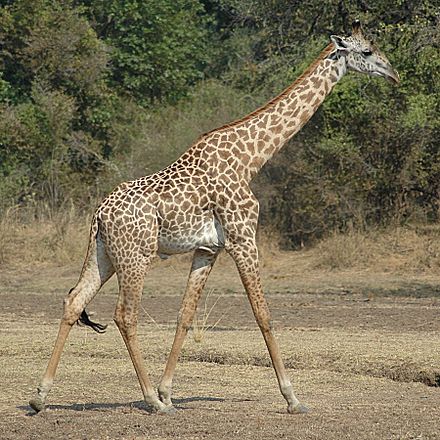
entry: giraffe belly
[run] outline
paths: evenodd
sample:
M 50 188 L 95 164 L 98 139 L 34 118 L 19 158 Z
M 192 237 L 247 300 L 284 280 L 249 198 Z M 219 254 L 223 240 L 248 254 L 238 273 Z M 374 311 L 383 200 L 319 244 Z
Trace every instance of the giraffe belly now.
M 213 253 L 224 247 L 224 236 L 222 228 L 220 224 L 214 216 L 207 221 L 206 220 L 197 225 L 168 225 L 165 229 L 163 224 L 159 232 L 159 242 L 158 255 L 162 258 L 166 258 L 171 255 L 185 253 L 201 248 L 212 252 Z

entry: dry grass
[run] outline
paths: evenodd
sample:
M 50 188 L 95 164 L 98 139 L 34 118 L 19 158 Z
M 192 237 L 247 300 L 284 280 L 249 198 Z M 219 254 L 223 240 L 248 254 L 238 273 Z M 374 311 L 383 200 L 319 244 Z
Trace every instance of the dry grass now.
M 287 368 L 299 370 L 308 370 L 312 369 L 391 379 L 398 382 L 419 382 L 436 387 L 440 386 L 440 369 L 438 365 L 440 351 L 437 347 L 438 336 L 430 332 L 419 332 L 416 338 L 412 338 L 407 333 L 399 334 L 378 331 L 356 332 L 352 330 L 328 329 L 312 331 L 304 329 L 288 331 L 284 330 L 276 332 L 283 352 L 284 362 Z M 203 347 L 188 343 L 183 357 L 185 361 L 208 362 L 223 365 L 249 365 L 271 367 L 271 362 L 258 329 L 241 333 L 239 343 L 234 342 L 235 333 L 231 331 L 215 332 L 206 338 Z
M 408 384 L 345 372 L 337 373 L 325 368 L 290 371 L 297 395 L 312 408 L 310 415 L 293 418 L 285 414 L 285 404 L 277 389 L 275 377 L 271 368 L 227 362 L 223 364 L 189 361 L 184 359 L 180 362 L 174 385 L 175 402 L 178 412 L 174 417 L 152 416 L 145 411 L 136 377 L 116 329 L 112 328 L 104 338 L 91 334 L 86 344 L 78 331 L 72 332 L 69 345 L 64 352 L 54 388 L 48 399 L 50 409 L 44 416 L 27 417 L 26 402 L 35 391 L 35 387 L 49 354 L 45 339 L 54 337 L 47 330 L 34 325 L 32 329 L 32 357 L 26 356 L 21 342 L 26 335 L 19 325 L 11 327 L 15 331 L 11 336 L 13 342 L 3 356 L 9 361 L 5 370 L 5 391 L 0 398 L 1 426 L 6 439 L 22 439 L 37 438 L 42 431 L 47 439 L 65 438 L 67 433 L 74 432 L 74 438 L 145 439 L 149 438 L 168 439 L 190 438 L 197 439 L 269 439 L 292 438 L 292 425 L 295 430 L 295 438 L 304 440 L 321 439 L 436 439 L 438 434 L 437 426 L 439 397 L 436 389 L 413 383 Z M 147 354 L 147 360 L 152 379 L 157 384 L 163 367 L 163 361 Z M 231 342 L 240 337 L 243 348 L 258 335 L 228 334 L 228 344 L 223 347 L 225 357 L 229 354 Z M 156 349 L 167 350 L 170 341 L 162 342 L 168 335 L 154 334 L 144 333 L 145 341 L 159 340 Z
M 212 324 L 210 318 L 212 313 L 219 301 L 223 297 L 218 296 L 212 304 L 213 305 L 209 305 L 210 299 L 214 289 L 210 289 L 207 294 L 204 301 L 203 307 L 198 309 L 196 313 L 193 321 L 192 330 L 193 340 L 197 343 L 201 343 L 204 341 L 206 333 L 210 330 L 215 329 L 222 319 L 224 315 L 223 313 L 217 320 L 215 320 Z
M 347 270 L 370 271 L 396 273 L 428 273 L 437 274 L 440 269 L 440 226 L 399 227 L 383 229 L 374 229 L 364 232 L 353 231 L 345 234 L 336 233 L 322 240 L 314 248 L 303 249 L 294 253 L 298 271 Z M 42 264 L 50 266 L 60 266 L 72 263 L 80 265 L 87 245 L 91 212 L 85 215 L 77 212 L 73 207 L 54 214 L 42 207 L 32 212 L 27 212 L 17 208 L 11 208 L 0 217 L 0 267 L 22 267 L 31 264 Z M 263 266 L 270 270 L 279 264 L 280 252 L 277 246 L 278 236 L 272 231 L 263 231 L 259 236 L 260 257 Z M 185 257 L 174 261 L 187 264 L 189 259 Z
M 285 404 L 277 388 L 275 377 L 263 339 L 243 295 L 230 294 L 229 271 L 221 270 L 215 282 L 224 300 L 216 302 L 212 297 L 206 305 L 206 313 L 211 310 L 208 325 L 222 316 L 221 324 L 204 334 L 203 345 L 187 337 L 174 380 L 175 405 L 180 411 L 173 417 L 165 418 L 146 414 L 135 372 L 116 326 L 111 323 L 105 335 L 98 335 L 86 327 L 73 329 L 66 345 L 49 400 L 49 412 L 29 418 L 27 402 L 46 366 L 57 331 L 63 295 L 59 290 L 63 272 L 51 266 L 35 270 L 25 278 L 17 271 L 9 271 L 13 278 L 9 284 L 0 283 L 2 302 L 1 311 L 0 364 L 4 385 L 0 400 L 0 427 L 6 440 L 37 438 L 39 432 L 49 439 L 65 438 L 72 431 L 77 438 L 151 438 L 170 439 L 183 438 L 224 440 L 237 437 L 251 440 L 291 438 L 294 425 L 296 438 L 306 440 L 321 439 L 437 439 L 440 413 L 440 343 L 439 304 L 436 298 L 394 297 L 379 297 L 369 300 L 355 292 L 317 293 L 313 284 L 299 289 L 292 288 L 295 279 L 306 279 L 303 266 L 290 274 L 293 260 L 305 260 L 305 265 L 315 264 L 318 252 L 317 248 L 308 251 L 280 253 L 281 258 L 264 251 L 265 271 L 275 274 L 283 257 L 287 260 L 281 268 L 285 279 L 271 279 L 270 288 L 275 293 L 285 281 L 290 291 L 268 294 L 276 335 L 298 397 L 312 408 L 311 414 L 293 418 L 285 414 Z M 158 384 L 174 335 L 175 315 L 181 300 L 179 295 L 188 271 L 169 269 L 165 276 L 166 262 L 146 278 L 156 287 L 141 300 L 145 315 L 138 326 L 140 345 L 153 383 Z M 115 300 L 114 295 L 98 295 L 92 307 L 101 323 L 111 321 Z M 175 289 L 172 274 L 179 279 L 180 290 Z M 376 283 L 377 275 L 369 273 L 370 280 Z M 55 292 L 51 287 L 52 278 L 58 285 Z
M 336 269 L 353 268 L 379 270 L 387 272 L 406 271 L 414 272 L 421 271 L 438 271 L 440 267 L 440 227 L 412 227 L 404 228 L 400 227 L 381 230 L 372 230 L 365 233 L 353 232 L 344 235 L 336 233 L 319 243 L 313 251 L 315 255 L 313 265 L 317 268 Z
M 0 219 L 0 266 L 16 267 L 41 264 L 60 266 L 81 260 L 85 253 L 89 233 L 90 219 L 89 215 L 79 216 L 72 207 L 54 214 L 42 207 L 33 212 L 26 211 L 16 208 L 12 208 L 5 212 Z

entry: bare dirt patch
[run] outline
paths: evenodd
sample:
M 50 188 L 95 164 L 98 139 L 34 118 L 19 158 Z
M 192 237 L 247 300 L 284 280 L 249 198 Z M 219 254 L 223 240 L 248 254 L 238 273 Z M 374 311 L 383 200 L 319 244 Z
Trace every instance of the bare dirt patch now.
M 55 385 L 48 399 L 49 410 L 34 417 L 27 403 L 32 395 L 45 368 L 56 335 L 64 294 L 76 282 L 77 271 L 68 267 L 2 271 L 0 291 L 0 368 L 1 372 L 0 419 L 1 438 L 10 439 L 178 439 L 292 439 L 437 439 L 440 435 L 440 319 L 440 303 L 434 277 L 396 274 L 315 271 L 299 274 L 284 256 L 278 262 L 271 260 L 264 267 L 265 283 L 276 333 L 298 397 L 312 409 L 308 415 L 290 416 L 286 412 L 264 344 L 233 268 L 225 259 L 221 261 L 210 282 L 209 305 L 217 301 L 208 322 L 216 326 L 206 331 L 200 344 L 189 333 L 175 377 L 174 396 L 178 413 L 172 417 L 150 414 L 142 402 L 139 385 L 121 338 L 111 321 L 118 288 L 112 280 L 88 308 L 98 322 L 110 324 L 106 335 L 97 335 L 87 328 L 78 327 L 73 330 L 64 351 Z M 140 316 L 140 340 L 152 380 L 158 384 L 173 337 L 174 324 L 188 268 L 182 264 L 164 263 L 147 278 Z

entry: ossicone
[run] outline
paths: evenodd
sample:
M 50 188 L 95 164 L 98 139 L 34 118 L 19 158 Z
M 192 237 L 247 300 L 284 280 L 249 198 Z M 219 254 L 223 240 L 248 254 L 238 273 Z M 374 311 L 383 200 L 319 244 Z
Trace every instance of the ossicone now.
M 352 24 L 352 33 L 355 34 L 359 33 L 361 30 L 361 23 L 359 19 L 355 19 Z

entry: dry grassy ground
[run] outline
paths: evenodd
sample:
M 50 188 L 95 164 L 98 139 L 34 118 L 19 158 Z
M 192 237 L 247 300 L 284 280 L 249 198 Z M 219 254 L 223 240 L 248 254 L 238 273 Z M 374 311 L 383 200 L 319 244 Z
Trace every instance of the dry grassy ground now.
M 48 399 L 49 408 L 45 413 L 34 416 L 27 404 L 45 368 L 56 334 L 64 295 L 75 282 L 81 262 L 75 257 L 74 263 L 63 260 L 61 265 L 12 261 L 0 270 L 0 350 L 1 392 L 0 399 L 0 427 L 3 439 L 232 439 L 440 439 L 440 307 L 437 269 L 410 269 L 412 262 L 421 260 L 415 251 L 398 253 L 390 260 L 391 249 L 374 258 L 365 250 L 366 238 L 359 259 L 349 270 L 331 269 L 336 253 L 352 252 L 349 245 L 322 244 L 318 251 L 276 252 L 267 247 L 263 252 L 263 275 L 276 331 L 297 396 L 312 409 L 308 415 L 292 416 L 287 414 L 262 340 L 233 266 L 225 255 L 214 270 L 207 289 L 208 297 L 199 307 L 199 327 L 203 325 L 203 314 L 208 315 L 204 326 L 215 326 L 197 335 L 189 334 L 176 374 L 174 392 L 175 404 L 179 411 L 173 416 L 160 416 L 149 413 L 142 403 L 139 385 L 122 341 L 111 319 L 118 289 L 113 278 L 89 307 L 96 321 L 110 324 L 106 335 L 97 335 L 87 328 L 74 327 L 64 351 L 54 388 Z M 175 319 L 188 268 L 188 256 L 159 263 L 147 278 L 140 319 L 140 341 L 153 381 L 158 384 L 172 339 Z

